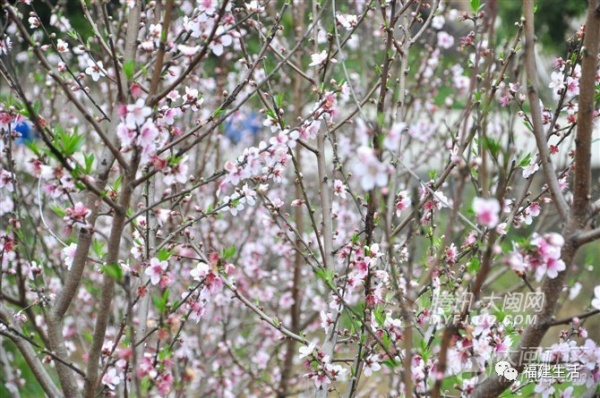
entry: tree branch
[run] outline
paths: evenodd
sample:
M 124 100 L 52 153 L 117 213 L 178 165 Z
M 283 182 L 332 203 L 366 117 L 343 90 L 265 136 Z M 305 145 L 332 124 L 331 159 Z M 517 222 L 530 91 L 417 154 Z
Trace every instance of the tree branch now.
M 589 176 L 591 139 L 594 99 L 593 92 L 595 85 L 598 51 L 600 43 L 600 12 L 590 0 L 588 9 L 584 45 L 586 51 L 582 65 L 581 86 L 579 105 L 576 158 L 583 163 L 576 170 L 579 186 L 575 191 L 575 195 L 571 211 L 566 211 L 567 217 L 565 225 L 561 232 L 567 242 L 562 249 L 561 258 L 569 269 L 573 262 L 577 249 L 576 245 L 578 234 L 585 226 L 588 220 L 587 216 L 590 210 L 589 201 L 590 180 Z M 538 321 L 527 328 L 516 350 L 511 356 L 511 361 L 515 362 L 517 371 L 522 371 L 525 365 L 522 360 L 523 351 L 540 345 L 547 330 L 553 325 L 558 299 L 562 291 L 566 277 L 566 271 L 562 271 L 555 279 L 546 278 L 542 286 L 542 292 L 545 298 L 544 306 L 538 315 Z M 501 378 L 497 375 L 492 375 L 477 386 L 472 396 L 476 398 L 483 398 L 499 396 L 512 382 L 505 378 Z M 533 0 L 524 0 L 524 7 L 526 22 L 526 35 L 528 43 L 527 52 L 532 52 L 533 30 Z M 530 53 L 527 58 L 528 74 L 535 71 L 532 56 Z M 530 99 L 533 107 L 539 108 L 539 99 L 535 101 Z M 556 178 L 552 169 L 548 168 L 547 175 Z M 546 150 L 545 145 L 540 147 L 540 151 Z M 584 88 L 591 81 L 591 87 Z M 588 187 L 583 186 L 586 180 Z M 536 134 L 538 142 L 540 137 Z
M 524 1 L 525 30 L 525 66 L 527 78 L 527 88 L 531 111 L 531 116 L 532 126 L 544 174 L 546 178 L 550 191 L 551 196 L 560 215 L 563 220 L 567 217 L 569 211 L 568 206 L 560 188 L 553 164 L 550 157 L 546 138 L 543 127 L 542 117 L 542 113 L 538 91 L 538 83 L 537 68 L 535 56 L 535 38 L 534 27 L 533 4 L 529 1 Z
M 600 228 L 597 228 L 592 230 L 580 233 L 574 239 L 574 244 L 577 246 L 581 246 L 585 244 L 590 243 L 596 240 L 600 239 Z
M 1 333 L 11 339 L 20 351 L 36 379 L 40 384 L 46 394 L 51 397 L 62 397 L 62 395 L 56 386 L 54 382 L 46 370 L 30 344 L 30 343 L 26 341 L 7 329 L 1 331 Z M 11 317 L 4 308 L 0 308 L 0 313 L 7 321 L 11 319 Z

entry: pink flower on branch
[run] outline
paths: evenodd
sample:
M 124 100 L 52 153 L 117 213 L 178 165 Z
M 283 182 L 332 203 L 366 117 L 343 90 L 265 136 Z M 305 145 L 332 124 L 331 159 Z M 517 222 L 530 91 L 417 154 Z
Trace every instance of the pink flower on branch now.
M 366 191 L 369 191 L 375 188 L 376 186 L 383 187 L 388 184 L 388 167 L 379 160 L 375 155 L 375 151 L 369 147 L 363 146 L 357 150 L 358 160 L 354 165 L 353 171 L 359 179 L 361 188 Z
M 473 209 L 475 213 L 478 224 L 485 226 L 489 228 L 495 228 L 499 221 L 500 206 L 499 203 L 495 198 L 487 199 L 476 197 L 473 203 Z
M 167 261 L 160 261 L 156 258 L 152 258 L 149 265 L 145 271 L 145 275 L 149 276 L 151 281 L 152 285 L 157 285 L 161 280 L 163 274 L 166 270 L 168 266 Z

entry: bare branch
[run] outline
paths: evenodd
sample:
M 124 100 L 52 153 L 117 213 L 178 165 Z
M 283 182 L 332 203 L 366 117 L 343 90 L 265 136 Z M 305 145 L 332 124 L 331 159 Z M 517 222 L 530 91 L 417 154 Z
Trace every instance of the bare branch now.
M 533 10 L 529 3 L 525 1 L 524 5 L 525 25 L 525 66 L 527 77 L 527 88 L 531 110 L 531 116 L 532 126 L 542 166 L 550 191 L 553 200 L 562 219 L 566 219 L 569 211 L 568 206 L 560 188 L 553 164 L 551 160 L 543 127 L 541 106 L 538 91 L 538 85 L 537 68 L 535 56 L 535 44 L 534 21 Z

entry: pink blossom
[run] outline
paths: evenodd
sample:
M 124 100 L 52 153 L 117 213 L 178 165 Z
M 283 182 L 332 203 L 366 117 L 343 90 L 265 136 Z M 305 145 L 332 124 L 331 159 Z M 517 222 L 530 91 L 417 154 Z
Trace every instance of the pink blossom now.
M 156 383 L 157 388 L 161 396 L 165 397 L 166 396 L 167 396 L 170 390 L 174 380 L 172 375 L 169 373 L 165 373 L 161 375 Z
M 480 315 L 472 317 L 472 322 L 475 326 L 474 335 L 478 336 L 487 334 L 496 323 L 496 316 L 488 314 L 489 313 L 485 313 Z
M 388 168 L 376 158 L 374 151 L 370 147 L 362 146 L 357 150 L 358 160 L 354 165 L 354 172 L 360 180 L 361 188 L 366 191 L 369 191 L 373 189 L 377 186 L 382 187 L 387 185 L 388 181 Z
M 436 15 L 432 20 L 431 25 L 434 29 L 438 30 L 442 29 L 445 23 L 445 19 L 444 16 L 440 15 Z
M 349 14 L 339 14 L 339 13 L 336 15 L 336 19 L 338 23 L 348 30 L 351 30 L 357 25 L 358 21 L 358 16 Z
M 259 1 L 255 0 L 253 0 L 245 4 L 246 7 L 248 12 L 251 13 L 261 13 L 264 11 L 264 7 L 260 5 Z
M 14 190 L 12 175 L 9 171 L 8 171 L 4 169 L 0 170 L 0 189 L 4 188 L 5 189 L 9 192 L 13 192 Z
M 126 124 L 122 123 L 120 123 L 117 127 L 117 136 L 121 142 L 121 145 L 125 147 L 131 145 L 136 134 L 135 130 L 133 129 L 128 128 Z
M 329 378 L 325 373 L 321 372 L 319 372 L 316 376 L 314 382 L 315 380 L 315 385 L 319 390 L 322 389 L 331 383 L 330 379 Z
M 539 168 L 539 167 L 536 161 L 532 160 L 531 161 L 528 166 L 523 167 L 523 178 L 527 179 L 532 175 L 536 173 Z
M 366 358 L 365 357 L 363 370 L 365 377 L 369 377 L 375 372 L 379 371 L 381 368 L 380 364 L 378 363 L 379 359 L 378 355 L 371 355 Z
M 100 77 L 106 76 L 103 69 L 103 65 L 102 61 L 95 62 L 92 60 L 88 60 L 88 67 L 85 71 L 85 73 L 91 76 L 94 81 L 98 81 Z
M 77 248 L 77 244 L 73 243 L 72 243 L 68 246 L 67 246 L 62 250 L 63 260 L 68 270 L 70 270 L 74 260 L 75 254 Z
M 197 264 L 196 268 L 195 268 L 190 271 L 190 275 L 193 279 L 197 281 L 201 281 L 205 278 L 207 277 L 210 272 L 210 267 L 207 263 L 203 262 L 201 262 Z
M 446 49 L 447 49 L 451 48 L 454 44 L 454 37 L 443 31 L 441 31 L 437 33 L 438 46 L 441 48 Z
M 485 226 L 489 228 L 494 228 L 498 224 L 499 220 L 500 206 L 498 201 L 494 198 L 487 199 L 476 197 L 473 203 L 473 209 L 476 215 L 477 223 L 481 225 Z
M 312 355 L 316 347 L 316 343 L 312 342 L 307 346 L 301 346 L 299 349 L 299 354 L 300 352 L 299 358 L 302 359 L 309 356 L 310 355 Z
M 319 53 L 315 53 L 311 55 L 311 62 L 308 66 L 319 66 L 323 64 L 327 61 L 329 55 L 327 51 L 328 50 L 324 50 Z M 334 58 L 330 58 L 329 61 L 331 63 L 335 63 L 338 61 Z
M 117 369 L 113 367 L 108 370 L 103 377 L 101 382 L 105 386 L 111 390 L 114 390 L 117 385 L 120 384 L 121 379 L 120 378 L 117 372 Z
M 88 216 L 92 211 L 86 207 L 82 202 L 77 202 L 74 206 L 66 210 L 67 217 L 64 219 L 69 219 L 75 222 L 84 222 Z
M 505 107 L 509 105 L 512 100 L 512 98 L 508 95 L 503 95 L 500 99 L 500 103 L 502 107 Z
M 224 47 L 228 47 L 233 43 L 233 39 L 231 35 L 227 34 L 223 26 L 219 26 L 215 34 L 215 38 L 210 45 L 212 52 L 217 56 L 221 56 L 224 51 Z
M 412 203 L 412 202 L 407 191 L 400 191 L 396 197 L 395 205 L 396 211 L 396 216 L 400 216 L 402 211 L 410 207 Z
M 341 180 L 336 179 L 333 184 L 334 188 L 334 194 L 344 199 L 346 198 L 346 187 Z
M 150 121 L 146 121 L 140 129 L 140 133 L 137 141 L 139 145 L 143 148 L 145 148 L 153 145 L 155 141 L 159 134 L 159 131 L 155 125 L 155 124 Z
M 385 136 L 383 143 L 385 148 L 393 152 L 397 151 L 400 145 L 401 136 L 402 132 L 406 129 L 406 124 L 401 122 L 397 122 L 392 125 L 392 127 Z
M 188 179 L 188 169 L 187 158 L 183 158 L 176 164 L 171 166 L 168 171 L 165 175 L 164 181 L 166 185 L 171 185 L 177 182 L 181 184 L 185 184 Z
M 56 45 L 57 50 L 59 53 L 63 53 L 68 52 L 69 48 L 68 47 L 68 43 L 62 40 L 63 39 L 58 39 Z
M 160 282 L 163 272 L 167 269 L 168 265 L 167 261 L 160 261 L 156 258 L 152 258 L 149 265 L 145 271 L 145 275 L 149 276 L 151 281 L 152 285 L 156 285 Z
M 133 104 L 127 105 L 127 112 L 126 123 L 128 127 L 134 129 L 138 126 L 141 126 L 152 113 L 151 109 L 145 105 L 144 99 L 140 98 Z
M 566 84 L 567 94 L 571 97 L 579 95 L 580 90 L 579 87 L 579 79 L 568 76 Z

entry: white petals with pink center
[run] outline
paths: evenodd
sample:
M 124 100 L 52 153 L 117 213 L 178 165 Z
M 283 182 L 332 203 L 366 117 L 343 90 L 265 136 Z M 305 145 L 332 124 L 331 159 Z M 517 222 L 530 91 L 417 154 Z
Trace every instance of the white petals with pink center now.
M 106 76 L 105 75 L 103 69 L 103 65 L 102 61 L 95 62 L 92 60 L 88 60 L 88 68 L 86 68 L 85 73 L 91 76 L 94 81 L 98 81 L 100 77 Z
M 72 207 L 67 209 L 66 212 L 67 217 L 64 219 L 69 219 L 76 222 L 84 222 L 88 216 L 92 211 L 86 207 L 82 202 L 78 202 Z
M 233 43 L 233 39 L 231 35 L 225 33 L 225 29 L 221 26 L 219 26 L 215 34 L 215 38 L 209 46 L 215 56 L 221 56 L 224 52 L 224 48 L 229 46 Z
M 66 266 L 68 270 L 70 270 L 72 266 L 77 246 L 75 243 L 71 243 L 70 245 L 62 249 L 62 254 L 64 263 Z
M 0 189 L 4 189 L 8 191 L 9 192 L 13 192 L 14 188 L 12 174 L 8 171 L 4 169 L 3 169 L 1 170 L 0 171 Z
M 473 209 L 475 213 L 478 224 L 485 226 L 489 228 L 495 228 L 499 221 L 500 205 L 498 201 L 494 198 L 487 199 L 476 197 L 473 203 Z
M 327 50 L 324 50 L 319 53 L 315 53 L 311 55 L 311 62 L 308 66 L 319 66 L 323 64 L 327 61 L 328 57 L 328 55 Z M 337 63 L 337 60 L 334 58 L 330 58 L 329 61 L 331 63 Z
M 153 145 L 155 141 L 159 134 L 159 131 L 155 125 L 151 121 L 147 121 L 140 129 L 140 134 L 138 138 L 138 142 L 139 146 L 143 147 L 147 147 Z
M 411 206 L 412 202 L 407 191 L 403 190 L 403 191 L 399 192 L 396 198 L 395 202 L 396 216 L 400 216 L 402 211 L 403 211 Z
M 56 48 L 59 53 L 63 53 L 68 52 L 69 48 L 69 44 L 61 39 L 58 39 L 56 44 Z
M 378 371 L 381 369 L 381 365 L 378 363 L 379 359 L 378 355 L 371 355 L 364 359 L 364 365 L 363 370 L 364 374 L 366 377 L 370 377 L 373 373 Z
M 139 98 L 135 104 L 131 104 L 127 106 L 127 110 L 126 123 L 129 128 L 133 128 L 143 125 L 146 120 L 152 113 L 151 109 L 145 105 L 144 99 Z
M 338 179 L 336 179 L 333 184 L 334 188 L 334 194 L 344 199 L 346 198 L 346 187 L 342 181 Z
M 362 146 L 357 150 L 358 161 L 354 163 L 353 171 L 359 179 L 360 185 L 363 190 L 368 191 L 373 190 L 376 186 L 381 187 L 387 186 L 388 181 L 388 169 L 386 165 L 379 161 L 375 154 L 374 150 L 366 146 Z
M 312 342 L 307 346 L 301 346 L 299 349 L 299 358 L 302 359 L 309 356 L 310 355 L 312 355 L 316 347 L 316 343 Z
M 209 274 L 211 269 L 209 265 L 205 262 L 201 262 L 197 264 L 196 268 L 192 269 L 190 272 L 190 276 L 196 281 L 201 281 L 206 278 Z
M 114 390 L 118 384 L 120 384 L 121 379 L 118 374 L 117 369 L 113 367 L 114 368 L 111 368 L 106 372 L 102 378 L 101 382 L 105 386 L 110 390 Z
M 523 178 L 527 179 L 534 174 L 539 170 L 539 165 L 533 160 L 532 160 L 529 165 L 523 167 Z
M 167 269 L 168 265 L 167 261 L 160 261 L 156 258 L 152 258 L 148 266 L 145 271 L 145 275 L 149 276 L 151 281 L 152 285 L 157 285 L 160 281 L 164 272 Z
M 131 145 L 135 137 L 136 133 L 137 132 L 133 129 L 128 128 L 126 124 L 124 123 L 120 123 L 117 127 L 117 137 L 118 137 L 120 141 L 122 146 L 127 147 Z

